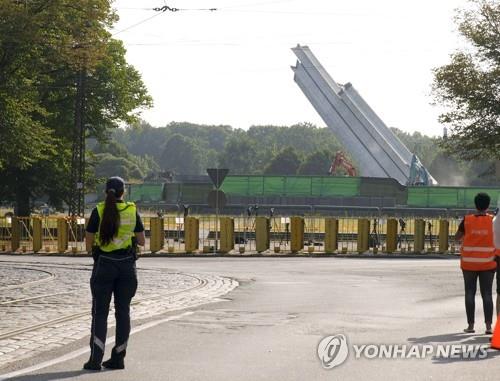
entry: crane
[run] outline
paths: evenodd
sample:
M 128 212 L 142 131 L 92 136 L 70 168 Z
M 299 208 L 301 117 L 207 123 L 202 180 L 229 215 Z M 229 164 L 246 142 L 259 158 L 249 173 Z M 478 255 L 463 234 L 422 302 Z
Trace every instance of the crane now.
M 335 156 L 334 160 L 332 162 L 329 172 L 330 175 L 334 175 L 336 173 L 337 169 L 341 168 L 346 172 L 347 176 L 354 177 L 357 175 L 356 169 L 349 159 L 346 156 L 344 152 L 340 151 L 338 151 Z

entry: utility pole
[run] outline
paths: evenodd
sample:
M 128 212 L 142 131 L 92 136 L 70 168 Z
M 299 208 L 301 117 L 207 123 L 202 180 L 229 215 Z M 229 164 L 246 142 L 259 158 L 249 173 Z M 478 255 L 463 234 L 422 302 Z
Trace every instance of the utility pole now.
M 84 119 L 85 109 L 85 81 L 86 75 L 85 70 L 81 69 L 77 72 L 76 81 L 76 93 L 74 119 L 75 124 L 72 151 L 71 174 L 71 179 L 69 199 L 69 208 L 68 212 L 69 216 L 84 216 L 84 187 L 85 165 L 85 123 Z

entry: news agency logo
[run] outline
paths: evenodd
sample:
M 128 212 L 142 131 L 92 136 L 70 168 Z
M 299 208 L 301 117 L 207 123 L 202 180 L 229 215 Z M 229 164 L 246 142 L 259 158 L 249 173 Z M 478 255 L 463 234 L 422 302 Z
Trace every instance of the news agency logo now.
M 327 369 L 331 369 L 342 364 L 347 359 L 349 352 L 346 335 L 340 334 L 336 334 L 338 335 L 328 336 L 322 339 L 319 344 L 317 349 L 319 358 L 322 364 L 323 368 Z
M 347 341 L 347 337 L 342 334 L 338 334 L 325 337 L 319 342 L 317 350 L 318 356 L 324 369 L 332 369 L 343 364 L 347 359 L 352 348 L 354 359 L 424 359 L 430 357 L 434 359 L 458 359 L 465 360 L 484 359 L 488 357 L 488 350 L 489 346 L 485 344 L 443 344 L 433 345 L 427 344 L 423 345 L 417 344 L 364 344 L 360 345 L 354 344 L 350 348 Z

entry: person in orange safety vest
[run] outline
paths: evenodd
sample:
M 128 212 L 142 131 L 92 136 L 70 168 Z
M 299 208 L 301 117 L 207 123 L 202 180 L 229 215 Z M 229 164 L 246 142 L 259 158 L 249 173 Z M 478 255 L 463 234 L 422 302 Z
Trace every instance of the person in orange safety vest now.
M 477 286 L 477 280 L 479 279 L 480 290 L 482 298 L 486 329 L 485 334 L 492 334 L 493 301 L 492 298 L 492 289 L 493 281 L 497 266 L 495 248 L 493 240 L 493 216 L 487 213 L 490 203 L 490 198 L 488 194 L 484 193 L 478 193 L 474 199 L 477 212 L 473 214 L 466 215 L 459 227 L 455 237 L 458 240 L 462 240 L 461 255 L 461 267 L 463 274 L 465 290 L 465 303 L 468 327 L 463 331 L 467 333 L 473 333 L 475 320 L 475 297 Z

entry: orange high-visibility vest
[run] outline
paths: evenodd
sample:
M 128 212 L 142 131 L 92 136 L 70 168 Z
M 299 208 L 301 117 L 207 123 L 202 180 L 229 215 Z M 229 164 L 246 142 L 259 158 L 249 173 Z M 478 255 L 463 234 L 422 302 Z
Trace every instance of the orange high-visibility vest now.
M 492 215 L 467 215 L 464 220 L 465 234 L 463 240 L 461 251 L 461 267 L 463 270 L 478 271 L 483 271 L 496 269 L 496 263 L 495 258 L 496 250 L 493 242 Z

